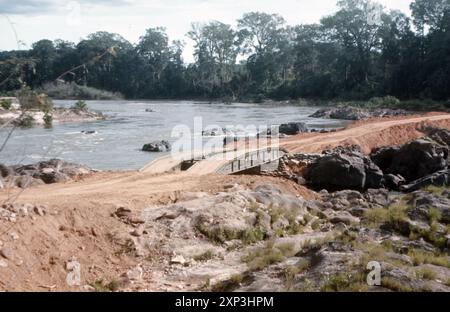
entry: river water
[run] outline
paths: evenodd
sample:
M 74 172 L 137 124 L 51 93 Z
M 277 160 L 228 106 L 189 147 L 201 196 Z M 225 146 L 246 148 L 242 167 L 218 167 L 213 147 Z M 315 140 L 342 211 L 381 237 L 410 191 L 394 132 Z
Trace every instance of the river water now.
M 214 125 L 223 127 L 239 125 L 248 125 L 252 124 L 257 126 L 279 124 L 289 122 L 304 122 L 310 127 L 318 129 L 343 127 L 346 121 L 308 118 L 319 108 L 283 105 L 249 104 L 236 103 L 228 104 L 186 101 L 87 101 L 89 109 L 102 112 L 110 118 L 104 121 L 67 123 L 55 124 L 50 130 L 39 127 L 29 129 L 16 129 L 13 133 L 5 148 L 0 154 L 0 162 L 8 165 L 32 163 L 47 159 L 58 158 L 77 163 L 84 164 L 96 169 L 105 170 L 122 170 L 139 169 L 154 159 L 166 155 L 162 153 L 150 153 L 141 151 L 142 145 L 157 140 L 167 140 L 173 142 L 178 138 L 171 138 L 172 129 L 178 125 L 185 125 L 193 129 L 195 117 L 201 117 L 203 126 Z M 75 101 L 54 101 L 56 106 L 70 107 Z M 0 129 L 1 143 L 5 138 L 9 129 Z M 95 134 L 83 134 L 82 131 L 95 131 Z M 146 113 L 146 108 L 154 111 Z

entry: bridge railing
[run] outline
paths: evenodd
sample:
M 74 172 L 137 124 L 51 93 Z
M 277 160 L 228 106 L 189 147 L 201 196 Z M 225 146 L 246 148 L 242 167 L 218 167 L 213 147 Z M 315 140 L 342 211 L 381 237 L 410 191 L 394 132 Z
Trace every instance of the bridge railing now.
M 269 163 L 273 162 L 280 159 L 285 153 L 277 149 L 272 149 L 268 148 L 268 149 L 249 152 L 229 162 L 225 165 L 220 168 L 217 172 L 224 174 L 231 174 L 243 171 L 250 169 Z

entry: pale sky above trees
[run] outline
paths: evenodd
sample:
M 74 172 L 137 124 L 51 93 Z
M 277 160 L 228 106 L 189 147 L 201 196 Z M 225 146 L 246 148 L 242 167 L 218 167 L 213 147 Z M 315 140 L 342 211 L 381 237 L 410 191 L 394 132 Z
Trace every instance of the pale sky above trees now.
M 0 50 L 8 50 L 17 49 L 18 45 L 13 28 L 15 29 L 20 48 L 30 48 L 32 43 L 44 38 L 52 40 L 60 39 L 77 42 L 91 33 L 102 30 L 119 34 L 131 42 L 135 44 L 147 28 L 161 26 L 166 28 L 171 40 L 179 39 L 186 42 L 184 57 L 185 61 L 189 62 L 193 61 L 193 45 L 190 39 L 185 36 L 189 30 L 192 22 L 205 22 L 213 20 L 218 20 L 224 23 L 235 25 L 237 20 L 246 12 L 257 11 L 280 14 L 286 19 L 287 23 L 292 25 L 318 22 L 322 16 L 335 13 L 337 0 L 206 0 L 80 0 L 76 1 L 66 0 L 0 0 Z M 389 9 L 397 9 L 409 14 L 409 8 L 410 0 L 378 0 L 383 5 Z

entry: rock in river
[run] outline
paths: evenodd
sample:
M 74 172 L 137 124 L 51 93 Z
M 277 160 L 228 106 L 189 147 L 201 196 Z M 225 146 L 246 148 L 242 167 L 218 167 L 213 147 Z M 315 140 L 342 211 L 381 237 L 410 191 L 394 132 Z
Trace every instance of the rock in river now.
M 279 131 L 280 134 L 291 135 L 296 135 L 300 133 L 308 132 L 308 128 L 305 123 L 298 122 L 294 123 L 280 124 Z
M 171 150 L 171 146 L 170 143 L 164 140 L 160 141 L 157 141 L 147 144 L 144 145 L 142 149 L 143 151 L 152 152 L 167 152 Z

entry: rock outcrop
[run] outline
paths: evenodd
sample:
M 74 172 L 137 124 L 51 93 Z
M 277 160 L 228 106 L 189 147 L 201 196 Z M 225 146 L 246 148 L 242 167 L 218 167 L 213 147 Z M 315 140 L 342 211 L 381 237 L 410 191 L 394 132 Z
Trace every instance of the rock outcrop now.
M 381 109 L 377 109 L 371 110 L 357 107 L 349 106 L 339 106 L 341 107 L 324 108 L 319 110 L 309 117 L 316 118 L 334 119 L 347 120 L 351 120 L 353 121 L 367 119 L 377 117 L 402 116 L 407 116 L 408 112 L 403 110 Z
M 333 191 L 349 189 L 356 190 L 363 190 L 371 188 L 381 188 L 383 185 L 383 172 L 370 159 L 359 152 L 348 150 L 338 150 L 329 152 L 308 166 L 305 171 L 306 184 L 317 190 L 325 189 Z
M 34 164 L 19 166 L 10 166 L 0 165 L 0 170 L 4 186 L 15 186 L 23 188 L 43 184 L 49 184 L 66 182 L 68 181 L 93 172 L 93 170 L 85 166 L 72 163 L 57 159 L 50 159 L 52 160 L 39 162 Z
M 412 192 L 431 185 L 436 186 L 450 186 L 450 169 L 445 170 L 439 171 L 424 177 L 405 185 L 400 185 L 400 190 L 403 192 Z
M 296 135 L 302 133 L 308 132 L 308 128 L 306 124 L 301 122 L 299 123 L 293 123 L 281 124 L 279 128 L 279 132 L 280 134 L 291 135 Z
M 389 148 L 376 151 L 371 157 L 375 164 L 379 166 L 386 174 L 401 175 L 408 183 L 447 168 L 447 161 L 449 153 L 448 147 L 440 144 L 430 139 L 426 138 L 424 139 L 418 139 L 406 144 L 399 148 Z

